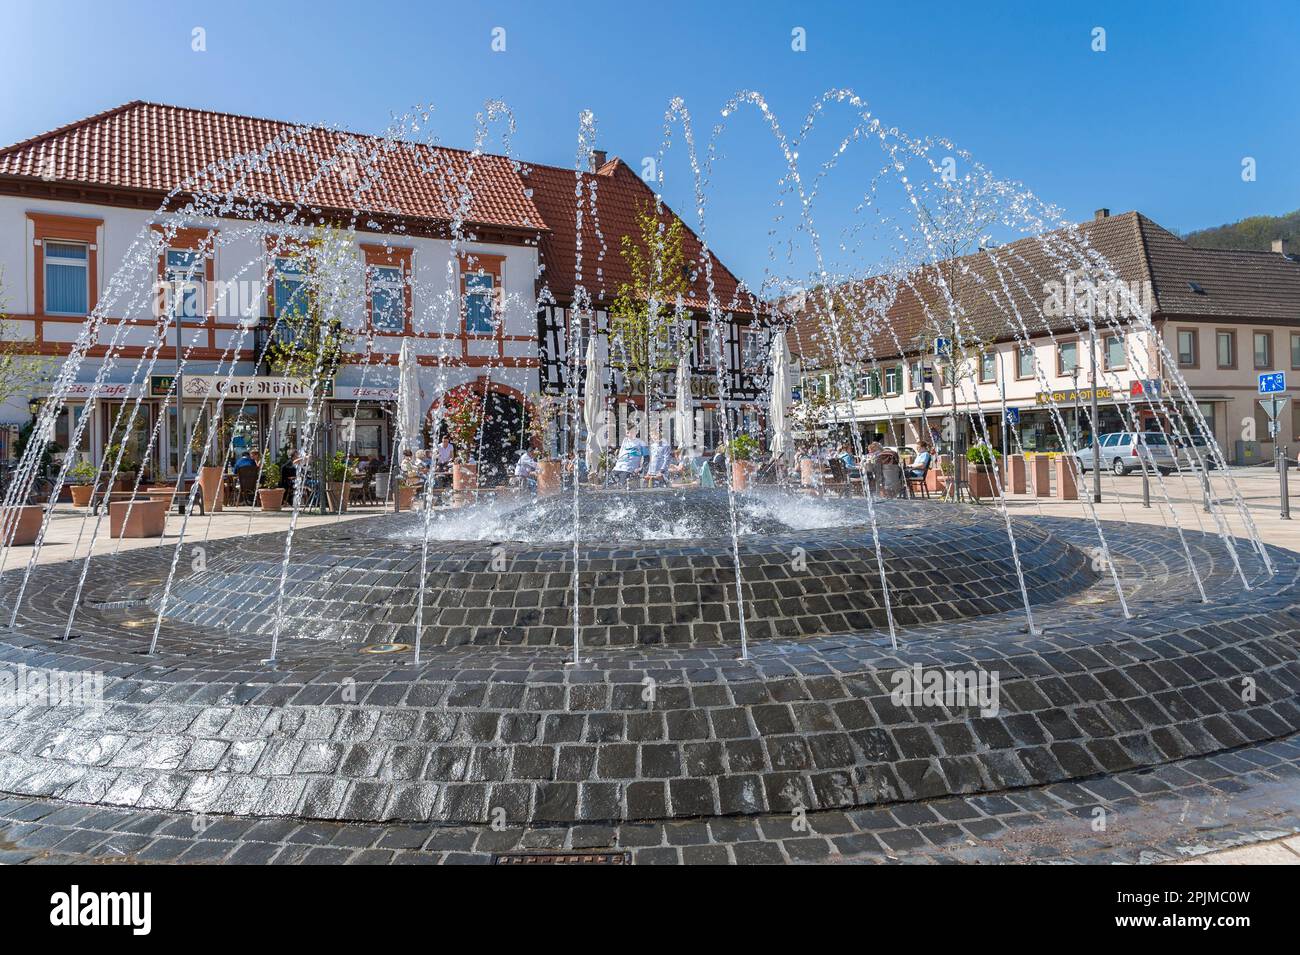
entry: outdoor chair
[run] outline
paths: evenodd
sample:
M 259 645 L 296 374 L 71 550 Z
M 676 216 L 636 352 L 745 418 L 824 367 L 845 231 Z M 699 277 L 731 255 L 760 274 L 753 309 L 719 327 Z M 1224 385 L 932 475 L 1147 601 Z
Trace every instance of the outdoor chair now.
M 929 465 L 927 462 L 920 470 L 919 476 L 914 476 L 909 473 L 907 477 L 907 488 L 908 496 L 913 497 L 920 497 L 924 499 L 929 499 L 929 494 L 927 484 Z
M 828 465 L 830 475 L 824 482 L 824 488 L 829 491 L 840 494 L 848 494 L 851 488 L 850 480 L 846 466 L 842 459 L 836 457 L 829 460 Z
M 237 494 L 235 504 L 240 505 L 246 504 L 250 506 L 254 503 L 257 491 L 258 475 L 258 467 L 253 464 L 246 464 L 237 469 L 235 476 L 237 484 Z

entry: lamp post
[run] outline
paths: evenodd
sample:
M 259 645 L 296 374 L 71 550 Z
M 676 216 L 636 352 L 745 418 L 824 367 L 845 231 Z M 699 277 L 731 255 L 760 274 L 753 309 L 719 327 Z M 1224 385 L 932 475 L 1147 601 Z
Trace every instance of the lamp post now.
M 1079 367 L 1077 359 L 1077 349 L 1074 363 L 1071 369 L 1071 375 L 1073 383 L 1073 390 L 1075 402 L 1075 413 L 1073 422 L 1074 440 L 1076 451 L 1081 440 L 1080 421 L 1081 413 L 1080 396 L 1078 387 L 1079 381 Z
M 1091 375 L 1090 428 L 1092 445 L 1093 503 L 1101 503 L 1100 466 L 1100 434 L 1098 424 L 1099 417 L 1098 406 L 1098 375 L 1095 326 L 1090 327 L 1089 344 Z

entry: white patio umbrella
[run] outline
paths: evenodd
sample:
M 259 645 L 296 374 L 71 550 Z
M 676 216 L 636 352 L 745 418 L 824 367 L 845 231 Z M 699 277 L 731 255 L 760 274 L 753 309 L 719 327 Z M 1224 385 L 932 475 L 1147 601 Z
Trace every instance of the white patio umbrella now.
M 583 405 L 583 421 L 587 434 L 585 461 L 589 470 L 593 472 L 598 465 L 603 437 L 604 411 L 604 391 L 603 382 L 604 374 L 598 348 L 597 336 L 593 334 L 589 339 L 585 359 L 586 388 Z
M 791 391 L 789 377 L 790 357 L 784 328 L 773 332 L 770 347 L 772 382 L 770 392 L 769 425 L 771 432 L 770 447 L 774 458 L 786 460 L 790 452 L 790 433 L 787 410 L 791 402 Z
M 695 443 L 694 428 L 694 412 L 690 384 L 689 358 L 683 355 L 678 364 L 676 375 L 675 415 L 678 444 L 684 455 L 691 455 Z
M 399 436 L 399 452 L 406 450 L 417 451 L 421 442 L 421 393 L 418 377 L 418 364 L 411 339 L 404 339 L 401 346 L 398 363 L 399 377 L 397 396 L 397 425 Z

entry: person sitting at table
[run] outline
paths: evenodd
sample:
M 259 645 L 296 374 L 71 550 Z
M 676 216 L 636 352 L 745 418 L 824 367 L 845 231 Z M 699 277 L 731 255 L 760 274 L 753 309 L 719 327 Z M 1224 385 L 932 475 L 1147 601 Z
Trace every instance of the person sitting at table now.
M 648 454 L 648 447 L 635 431 L 630 431 L 621 443 L 611 475 L 614 483 L 623 488 L 627 488 L 633 478 L 641 473 Z
M 448 435 L 444 435 L 436 450 L 434 465 L 434 476 L 438 486 L 444 486 L 450 483 L 453 462 L 455 454 L 455 449 Z
M 520 488 L 536 492 L 537 487 L 536 477 L 538 469 L 537 463 L 526 447 L 520 454 L 515 467 L 514 474 Z
M 650 447 L 649 461 L 646 471 L 646 478 L 647 486 L 653 486 L 668 483 L 668 472 L 671 450 L 666 440 L 661 435 L 655 443 Z
M 237 474 L 240 468 L 250 465 L 256 468 L 256 461 L 251 457 L 251 453 L 247 450 L 241 450 L 240 454 L 232 464 L 231 469 L 231 474 Z
M 917 453 L 913 459 L 912 466 L 908 471 L 908 478 L 919 479 L 925 477 L 927 472 L 933 461 L 929 443 L 923 440 L 917 444 Z

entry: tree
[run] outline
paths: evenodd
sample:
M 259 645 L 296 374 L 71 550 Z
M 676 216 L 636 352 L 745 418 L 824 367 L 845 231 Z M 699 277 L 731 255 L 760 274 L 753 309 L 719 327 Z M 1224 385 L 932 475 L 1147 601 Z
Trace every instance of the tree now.
M 689 288 L 683 243 L 684 227 L 680 219 L 664 213 L 648 202 L 637 210 L 635 234 L 624 234 L 621 239 L 621 254 L 633 279 L 619 285 L 610 317 L 611 346 L 611 366 L 622 371 L 631 386 L 638 385 L 643 396 L 647 395 L 655 376 L 673 369 L 679 358 L 675 350 L 676 302 Z
M 0 272 L 0 407 L 16 396 L 32 396 L 38 386 L 49 379 L 50 358 L 34 353 L 34 343 L 20 338 L 17 325 L 9 320 L 6 310 L 2 272 Z

